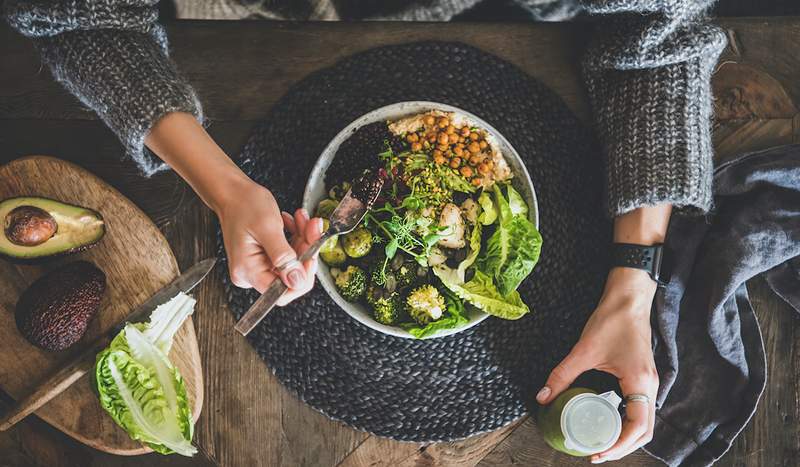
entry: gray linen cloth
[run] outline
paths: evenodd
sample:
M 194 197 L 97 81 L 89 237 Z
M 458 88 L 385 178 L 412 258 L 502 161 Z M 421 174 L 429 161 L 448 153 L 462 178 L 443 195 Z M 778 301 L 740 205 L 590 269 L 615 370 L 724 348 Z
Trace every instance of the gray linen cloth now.
M 766 358 L 761 334 L 744 282 L 762 272 L 773 290 L 796 310 L 800 312 L 800 145 L 791 145 L 739 156 L 721 165 L 714 174 L 714 210 L 706 217 L 673 216 L 667 236 L 667 244 L 675 253 L 676 262 L 670 284 L 656 295 L 654 322 L 655 358 L 661 381 L 657 402 L 659 407 L 653 441 L 645 447 L 648 452 L 670 465 L 710 465 L 724 454 L 753 414 L 766 383 Z

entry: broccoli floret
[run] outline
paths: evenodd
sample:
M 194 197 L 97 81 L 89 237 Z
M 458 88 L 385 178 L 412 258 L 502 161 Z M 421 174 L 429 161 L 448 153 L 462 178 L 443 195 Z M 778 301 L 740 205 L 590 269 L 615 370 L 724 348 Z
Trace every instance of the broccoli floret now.
M 372 233 L 365 228 L 360 227 L 342 237 L 342 245 L 346 254 L 353 258 L 362 258 L 370 252 L 372 245 Z
M 360 267 L 350 265 L 335 278 L 335 283 L 340 293 L 345 300 L 352 302 L 359 300 L 365 294 L 366 288 L 366 273 Z
M 441 318 L 446 307 L 444 298 L 438 290 L 430 284 L 426 284 L 416 288 L 409 294 L 406 300 L 406 309 L 410 317 L 420 325 L 424 326 L 431 322 Z
M 388 325 L 396 324 L 399 319 L 401 307 L 401 302 L 399 296 L 395 291 L 373 300 L 371 304 L 373 309 L 373 316 L 376 321 L 383 324 Z
M 395 271 L 395 275 L 397 282 L 397 288 L 404 288 L 410 286 L 417 278 L 417 267 L 415 263 L 406 262 L 402 265 Z

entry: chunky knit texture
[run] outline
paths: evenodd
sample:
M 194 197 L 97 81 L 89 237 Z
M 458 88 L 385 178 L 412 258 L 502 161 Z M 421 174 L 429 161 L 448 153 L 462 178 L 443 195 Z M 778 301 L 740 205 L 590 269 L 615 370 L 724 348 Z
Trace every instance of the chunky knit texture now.
M 704 13 L 712 0 L 549 0 L 516 0 L 543 19 L 564 19 L 582 10 L 596 16 L 598 33 L 586 56 L 584 70 L 599 133 L 607 150 L 608 215 L 616 216 L 641 206 L 669 203 L 701 214 L 711 207 L 712 149 L 710 135 L 711 98 L 710 75 L 726 40 L 720 29 L 708 23 Z M 202 121 L 202 109 L 192 88 L 182 79 L 168 58 L 166 36 L 157 21 L 156 0 L 6 0 L 3 10 L 11 26 L 33 39 L 57 80 L 89 106 L 119 135 L 128 153 L 148 176 L 165 166 L 144 148 L 144 139 L 151 126 L 164 115 L 177 110 L 191 113 Z M 380 2 L 359 0 L 175 0 L 179 17 L 203 18 L 342 19 L 373 19 L 445 21 L 476 4 L 478 0 L 388 0 Z

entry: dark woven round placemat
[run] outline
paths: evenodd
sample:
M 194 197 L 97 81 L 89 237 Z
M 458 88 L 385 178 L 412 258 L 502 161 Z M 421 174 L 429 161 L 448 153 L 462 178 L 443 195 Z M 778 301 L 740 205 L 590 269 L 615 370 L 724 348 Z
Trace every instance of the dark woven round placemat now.
M 292 210 L 301 204 L 302 193 L 313 164 L 327 143 L 352 120 L 378 107 L 399 101 L 424 100 L 446 103 L 468 110 L 494 125 L 511 143 L 525 160 L 537 191 L 544 244 L 539 264 L 520 292 L 533 311 L 518 322 L 491 318 L 469 330 L 449 337 L 420 341 L 386 336 L 359 324 L 338 307 L 320 287 L 289 306 L 274 311 L 247 337 L 283 384 L 314 408 L 357 429 L 400 440 L 426 442 L 458 439 L 499 428 L 522 416 L 552 367 L 570 350 L 599 297 L 607 265 L 606 252 L 611 230 L 602 213 L 603 170 L 599 151 L 591 134 L 552 91 L 511 64 L 475 48 L 458 43 L 423 42 L 373 49 L 350 57 L 299 82 L 274 106 L 265 122 L 259 125 L 244 149 L 242 167 L 254 179 L 272 190 L 284 210 Z M 258 294 L 233 287 L 226 279 L 227 298 L 238 319 L 249 307 Z

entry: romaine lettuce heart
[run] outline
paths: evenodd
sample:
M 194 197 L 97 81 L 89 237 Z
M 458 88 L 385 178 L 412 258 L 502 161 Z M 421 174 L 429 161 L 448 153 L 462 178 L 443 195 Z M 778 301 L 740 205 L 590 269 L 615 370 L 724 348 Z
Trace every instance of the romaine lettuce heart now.
M 96 358 L 95 379 L 101 405 L 114 420 L 134 439 L 163 454 L 176 453 L 191 457 L 197 450 L 191 443 L 193 432 L 193 420 L 184 381 L 177 368 L 172 365 L 166 353 L 171 345 L 175 333 L 186 318 L 192 313 L 196 301 L 184 293 L 158 308 L 151 314 L 151 321 L 146 324 L 128 324 Z

